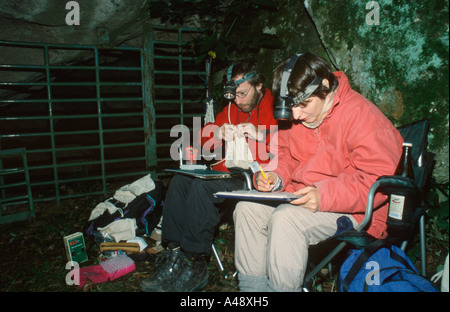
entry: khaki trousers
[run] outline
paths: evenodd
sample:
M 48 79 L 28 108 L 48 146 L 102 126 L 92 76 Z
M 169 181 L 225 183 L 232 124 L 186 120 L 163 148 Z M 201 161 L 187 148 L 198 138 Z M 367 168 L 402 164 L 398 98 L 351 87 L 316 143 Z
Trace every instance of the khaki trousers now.
M 242 280 L 246 278 L 267 277 L 270 289 L 280 291 L 297 291 L 302 286 L 308 258 L 308 247 L 334 235 L 337 229 L 337 219 L 342 216 L 348 216 L 356 228 L 357 223 L 353 217 L 347 214 L 324 212 L 313 212 L 295 205 L 283 204 L 276 208 L 269 206 L 251 202 L 239 202 L 234 212 L 235 232 L 235 259 L 236 267 Z

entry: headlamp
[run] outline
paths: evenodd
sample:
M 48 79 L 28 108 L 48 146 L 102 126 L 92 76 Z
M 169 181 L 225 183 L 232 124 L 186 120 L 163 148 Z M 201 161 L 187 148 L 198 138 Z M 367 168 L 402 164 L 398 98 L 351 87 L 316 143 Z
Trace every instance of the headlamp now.
M 296 54 L 290 58 L 288 62 L 285 66 L 283 70 L 280 87 L 280 93 L 277 100 L 274 110 L 274 117 L 277 119 L 286 120 L 290 120 L 292 117 L 292 108 L 291 108 L 294 104 L 293 98 L 289 96 L 289 92 L 287 86 L 292 70 L 301 54 Z
M 292 119 L 293 115 L 292 112 L 292 108 L 293 104 L 291 102 L 291 98 L 281 97 L 279 97 L 274 109 L 274 116 L 276 119 L 283 120 L 288 120 Z
M 227 81 L 225 85 L 224 84 L 223 94 L 224 98 L 228 100 L 232 100 L 234 99 L 236 94 L 236 90 L 238 86 L 235 81 L 231 80 L 232 81 Z
M 298 59 L 302 54 L 297 54 L 292 56 L 284 68 L 281 80 L 280 90 L 280 94 L 277 100 L 274 111 L 274 115 L 275 119 L 288 120 L 292 118 L 292 107 L 304 101 L 312 95 L 315 91 L 321 84 L 323 80 L 316 76 L 311 83 L 307 86 L 303 92 L 299 92 L 295 97 L 289 95 L 288 87 L 287 87 L 293 67 L 294 67 Z

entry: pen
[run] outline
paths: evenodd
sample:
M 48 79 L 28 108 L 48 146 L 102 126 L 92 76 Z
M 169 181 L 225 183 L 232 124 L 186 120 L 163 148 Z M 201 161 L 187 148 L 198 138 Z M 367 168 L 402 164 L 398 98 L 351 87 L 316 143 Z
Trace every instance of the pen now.
M 261 166 L 259 166 L 261 172 L 263 176 L 266 180 L 268 185 L 270 185 L 270 182 L 268 178 L 263 170 Z

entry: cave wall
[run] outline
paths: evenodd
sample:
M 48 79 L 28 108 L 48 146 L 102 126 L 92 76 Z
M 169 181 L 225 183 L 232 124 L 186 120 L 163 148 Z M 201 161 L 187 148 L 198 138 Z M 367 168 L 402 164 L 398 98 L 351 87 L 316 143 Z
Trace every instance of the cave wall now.
M 438 155 L 434 175 L 439 183 L 448 183 L 448 152 L 449 80 L 448 55 L 449 51 L 448 14 L 448 0 L 416 1 L 396 1 L 392 0 L 370 1 L 353 1 L 307 0 L 304 4 L 321 34 L 324 46 L 328 49 L 339 69 L 348 73 L 352 83 L 360 92 L 380 107 L 383 112 L 398 126 L 407 123 L 427 117 L 430 121 L 429 147 Z
M 296 52 L 310 51 L 329 59 L 337 69 L 342 70 L 348 75 L 353 87 L 376 104 L 397 126 L 427 117 L 432 125 L 429 138 L 431 150 L 437 154 L 437 161 L 434 175 L 439 183 L 448 183 L 448 115 L 448 50 L 448 0 L 419 1 L 381 0 L 377 1 L 285 0 L 274 0 L 278 7 L 278 12 L 263 15 L 254 27 L 262 27 L 266 33 L 276 34 L 283 43 L 279 50 L 261 50 L 260 57 L 269 87 L 273 68 L 282 59 Z M 142 24 L 149 20 L 148 3 L 152 0 L 78 0 L 80 7 L 80 25 L 67 25 L 65 19 L 69 11 L 65 6 L 68 1 L 54 0 L 1 0 L 0 5 L 0 40 L 99 45 L 98 28 L 108 28 L 109 45 L 132 44 L 139 46 L 142 34 Z M 15 60 L 27 58 L 31 64 L 42 55 L 20 55 L 0 50 L 0 64 L 4 59 L 13 64 Z M 59 55 L 61 63 L 69 60 L 63 55 Z
M 14 41 L 72 44 L 94 45 L 98 44 L 97 35 L 97 28 L 109 28 L 109 40 L 113 46 L 136 37 L 140 37 L 142 22 L 148 19 L 149 11 L 145 8 L 149 0 L 77 0 L 79 7 L 79 25 L 67 25 L 66 16 L 73 12 L 73 7 L 66 8 L 66 4 L 71 1 L 53 0 L 1 0 L 0 5 L 0 39 Z
M 267 29 L 279 36 L 284 46 L 282 51 L 261 51 L 263 55 L 275 63 L 296 52 L 309 51 L 325 57 L 339 70 L 344 71 L 348 76 L 353 87 L 377 105 L 396 126 L 405 124 L 425 118 L 430 120 L 429 148 L 438 155 L 433 175 L 439 183 L 448 183 L 449 115 L 449 77 L 448 58 L 449 54 L 448 7 L 448 0 L 414 1 L 397 1 L 391 0 L 369 1 L 297 0 L 278 0 L 279 11 L 271 16 Z
M 65 17 L 69 16 L 69 20 L 75 19 L 73 14 L 75 7 L 65 5 L 71 1 L 51 0 L 1 0 L 0 5 L 0 40 L 18 42 L 81 45 L 89 45 L 111 47 L 125 43 L 129 45 L 139 45 L 141 41 L 143 23 L 148 20 L 149 11 L 146 7 L 149 0 L 77 0 L 79 12 L 79 24 L 68 25 Z M 19 49 L 0 46 L 0 64 L 21 64 L 34 65 L 43 64 L 44 56 L 41 49 Z M 64 64 L 83 61 L 91 56 L 81 51 L 66 51 L 58 53 L 52 53 L 49 60 L 53 64 Z M 0 81 L 34 80 L 26 73 L 6 73 L 0 72 Z

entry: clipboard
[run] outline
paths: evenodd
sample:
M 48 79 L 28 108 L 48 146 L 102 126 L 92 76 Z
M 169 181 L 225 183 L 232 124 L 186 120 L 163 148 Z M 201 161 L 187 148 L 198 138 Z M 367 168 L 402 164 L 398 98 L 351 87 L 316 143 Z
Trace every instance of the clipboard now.
M 191 169 L 193 170 L 187 169 L 165 169 L 165 171 L 186 175 L 197 178 L 204 179 L 215 179 L 232 178 L 232 175 L 228 172 L 219 171 L 208 169 Z
M 285 192 L 262 192 L 255 190 L 241 190 L 243 191 L 238 191 L 224 192 L 226 191 L 216 192 L 214 195 L 218 198 L 230 198 L 246 200 L 268 200 L 273 201 L 290 202 L 298 198 L 302 197 L 302 195 L 293 195 L 293 193 Z

